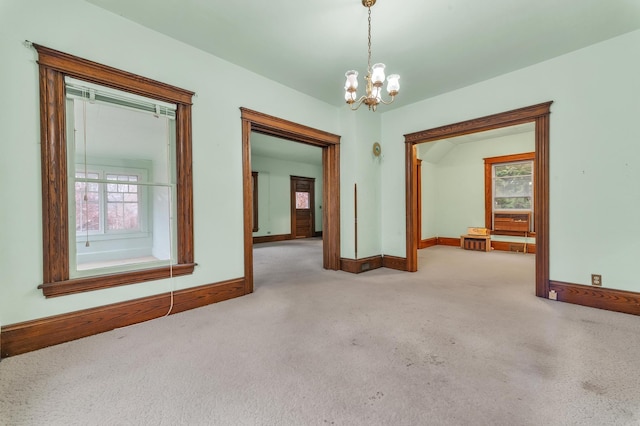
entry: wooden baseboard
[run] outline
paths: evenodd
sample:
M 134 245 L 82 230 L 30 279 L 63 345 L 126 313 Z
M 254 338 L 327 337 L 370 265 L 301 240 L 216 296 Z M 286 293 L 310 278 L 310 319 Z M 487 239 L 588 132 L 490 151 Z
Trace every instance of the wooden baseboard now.
M 636 315 L 640 315 L 640 293 L 582 285 L 556 281 L 549 281 L 549 289 L 556 292 L 558 301 L 559 301 L 618 312 Z
M 12 356 L 119 328 L 164 316 L 168 312 L 170 304 L 170 293 L 161 294 L 133 300 L 40 319 L 4 326 L 0 330 L 1 357 Z M 171 314 L 177 313 L 244 295 L 244 278 L 238 279 L 181 290 L 174 292 L 174 302 Z
M 494 250 L 524 253 L 525 251 L 525 244 L 520 242 L 491 241 L 491 245 Z M 536 248 L 535 244 L 526 244 L 526 254 L 536 254 Z
M 439 237 L 437 237 L 436 240 L 436 244 L 439 245 L 444 245 L 449 246 L 460 247 L 460 238 Z
M 281 234 L 277 235 L 273 235 L 259 236 L 253 237 L 253 242 L 254 244 L 271 242 L 275 242 L 289 240 L 293 239 L 293 238 L 292 234 Z
M 317 231 L 315 232 L 314 233 L 314 237 L 321 237 L 323 236 L 323 232 L 321 231 Z
M 387 255 L 383 255 L 383 259 L 382 267 L 403 271 L 408 271 L 407 264 L 407 259 L 399 257 Z
M 460 238 L 439 237 L 429 239 L 420 241 L 418 249 L 430 247 L 436 245 L 443 245 L 447 246 L 460 247 Z M 516 242 L 492 241 L 491 246 L 494 250 L 516 252 L 524 252 L 524 243 Z M 535 244 L 526 244 L 526 253 L 531 254 L 536 254 L 536 248 Z
M 359 273 L 364 272 L 375 269 L 381 268 L 383 263 L 383 257 L 380 255 L 359 259 L 340 258 L 340 270 L 351 273 Z
M 434 237 L 432 238 L 424 239 L 419 241 L 418 244 L 418 249 L 422 249 L 430 247 L 437 245 L 437 239 L 438 238 Z

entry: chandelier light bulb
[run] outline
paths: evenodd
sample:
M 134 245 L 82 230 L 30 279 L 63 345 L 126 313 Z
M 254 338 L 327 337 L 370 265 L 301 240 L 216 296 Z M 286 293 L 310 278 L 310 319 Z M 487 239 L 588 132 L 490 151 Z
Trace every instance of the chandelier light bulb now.
M 347 90 L 346 92 L 345 90 L 345 101 L 349 104 L 351 104 L 355 102 L 356 100 L 356 92 L 354 91 L 351 92 Z
M 398 93 L 400 89 L 400 85 L 399 82 L 400 76 L 397 74 L 392 74 L 387 77 L 387 90 L 390 96 L 394 96 Z
M 357 78 L 358 76 L 358 72 L 354 70 L 350 70 L 345 73 L 346 78 L 345 89 L 345 90 L 350 91 L 354 91 L 356 90 L 358 86 L 358 82 Z
M 375 86 L 380 86 L 384 83 L 385 79 L 385 65 L 382 63 L 377 63 L 372 66 L 372 76 L 371 74 L 372 84 Z

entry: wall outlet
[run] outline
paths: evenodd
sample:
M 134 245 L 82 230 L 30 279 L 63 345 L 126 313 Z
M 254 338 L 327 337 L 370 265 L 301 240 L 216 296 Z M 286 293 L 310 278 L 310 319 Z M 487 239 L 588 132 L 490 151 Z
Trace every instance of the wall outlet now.
M 550 290 L 549 293 L 549 299 L 552 300 L 557 300 L 557 292 L 554 290 Z
M 591 282 L 593 286 L 602 286 L 602 276 L 599 274 L 591 274 Z

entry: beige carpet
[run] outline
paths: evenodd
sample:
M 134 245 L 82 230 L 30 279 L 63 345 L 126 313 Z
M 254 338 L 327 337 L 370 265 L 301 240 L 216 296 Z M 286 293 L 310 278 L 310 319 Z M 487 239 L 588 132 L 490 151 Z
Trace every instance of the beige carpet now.
M 252 295 L 0 361 L 0 425 L 640 425 L 640 318 L 535 298 L 534 293 L 534 256 L 502 252 L 482 253 L 441 246 L 419 251 L 420 272 L 412 274 L 382 269 L 358 275 L 321 270 L 321 246 L 317 239 L 255 246 L 256 291 Z

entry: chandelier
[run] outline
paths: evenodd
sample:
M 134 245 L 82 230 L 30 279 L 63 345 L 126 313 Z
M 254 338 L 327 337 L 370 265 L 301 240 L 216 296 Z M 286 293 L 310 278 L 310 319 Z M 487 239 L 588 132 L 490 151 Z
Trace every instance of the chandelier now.
M 382 89 L 385 79 L 385 66 L 382 62 L 371 65 L 371 6 L 375 5 L 376 0 L 362 0 L 362 5 L 368 8 L 368 63 L 366 79 L 366 94 L 358 98 L 356 93 L 358 85 L 358 72 L 354 70 L 347 71 L 345 74 L 346 78 L 345 89 L 345 100 L 352 110 L 357 110 L 363 103 L 367 105 L 369 109 L 375 111 L 379 103 L 387 105 L 392 103 L 399 91 L 399 74 L 394 74 L 390 75 L 386 78 L 387 82 L 387 91 L 390 97 L 388 101 L 382 100 Z

